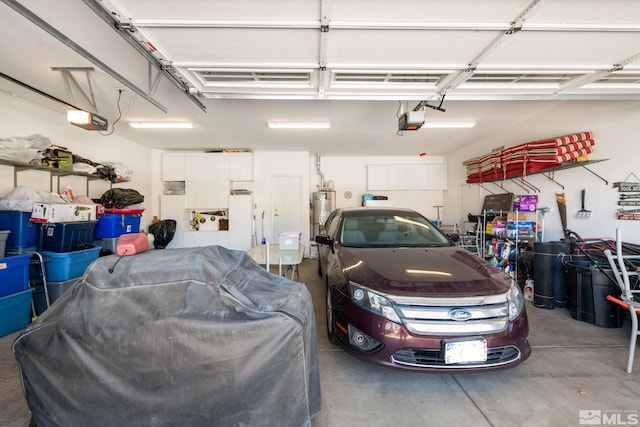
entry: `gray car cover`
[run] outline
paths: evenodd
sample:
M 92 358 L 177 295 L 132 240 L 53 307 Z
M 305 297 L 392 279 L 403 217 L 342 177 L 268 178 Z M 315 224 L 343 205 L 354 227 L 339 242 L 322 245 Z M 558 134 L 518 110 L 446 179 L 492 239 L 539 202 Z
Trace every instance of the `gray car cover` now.
M 310 295 L 304 284 L 268 273 L 243 252 L 212 246 L 203 248 L 165 249 L 119 258 L 115 255 L 99 258 L 87 270 L 83 278 L 61 297 L 14 341 L 13 351 L 21 372 L 24 394 L 32 414 L 32 426 L 310 426 L 312 417 L 320 412 L 321 400 L 314 311 Z

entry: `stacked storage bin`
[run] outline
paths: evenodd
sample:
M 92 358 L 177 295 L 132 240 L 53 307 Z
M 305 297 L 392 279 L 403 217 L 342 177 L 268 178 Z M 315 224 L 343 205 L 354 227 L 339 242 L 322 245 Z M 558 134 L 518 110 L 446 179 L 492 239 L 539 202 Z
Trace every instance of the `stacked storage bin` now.
M 119 237 L 124 234 L 137 233 L 140 231 L 140 225 L 142 213 L 145 209 L 107 209 L 104 215 L 99 217 L 95 230 L 95 239 L 94 243 L 102 248 L 105 252 L 112 253 L 116 253 L 116 248 Z
M 4 256 L 0 258 L 0 336 L 4 336 L 21 329 L 27 326 L 30 322 L 31 304 L 31 300 L 33 289 L 29 287 L 29 265 L 31 254 L 24 254 L 22 255 L 16 255 Z
M 42 223 L 40 227 L 37 248 L 44 262 L 46 280 L 34 280 L 32 284 L 35 288 L 34 299 L 36 314 L 41 314 L 47 307 L 44 289 L 46 283 L 50 302 L 54 302 L 81 277 L 88 266 L 99 257 L 100 248 L 93 244 L 96 221 L 79 221 L 74 222 Z
M 30 223 L 31 212 L 13 211 L 0 211 L 0 228 L 3 240 L 0 255 L 0 336 L 6 335 L 26 327 L 30 323 L 31 315 L 31 300 L 33 289 L 29 287 L 29 265 L 32 252 L 36 249 L 38 225 Z
M 40 225 L 30 221 L 31 216 L 31 212 L 15 211 L 6 211 L 0 211 L 0 230 L 8 230 L 10 233 L 6 241 L 6 253 L 17 254 L 35 252 L 37 244 L 38 232 Z

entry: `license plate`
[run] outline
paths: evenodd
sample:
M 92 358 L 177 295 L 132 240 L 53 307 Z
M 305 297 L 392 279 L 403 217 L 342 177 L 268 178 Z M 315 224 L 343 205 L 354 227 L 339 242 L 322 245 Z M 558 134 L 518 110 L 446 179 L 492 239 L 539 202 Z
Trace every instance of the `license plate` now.
M 464 341 L 453 341 L 445 342 L 445 364 L 479 362 L 487 361 L 487 344 L 486 340 L 468 340 Z

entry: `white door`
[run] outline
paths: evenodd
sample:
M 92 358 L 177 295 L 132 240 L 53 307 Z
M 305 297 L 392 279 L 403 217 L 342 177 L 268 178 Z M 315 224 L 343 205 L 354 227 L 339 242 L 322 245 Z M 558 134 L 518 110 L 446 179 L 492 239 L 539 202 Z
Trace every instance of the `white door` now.
M 301 204 L 301 192 L 302 180 L 300 176 L 274 176 L 273 181 L 272 210 L 272 242 L 277 244 L 279 232 L 303 232 Z

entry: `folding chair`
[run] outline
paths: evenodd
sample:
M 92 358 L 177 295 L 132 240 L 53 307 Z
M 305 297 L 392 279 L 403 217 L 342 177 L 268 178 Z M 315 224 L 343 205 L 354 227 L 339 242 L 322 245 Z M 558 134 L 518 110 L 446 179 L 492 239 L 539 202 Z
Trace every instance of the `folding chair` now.
M 640 255 L 623 255 L 622 246 L 621 230 L 616 228 L 616 252 L 615 256 L 608 248 L 604 252 L 611 267 L 617 283 L 621 291 L 621 297 L 608 295 L 606 299 L 617 304 L 629 311 L 631 320 L 631 335 L 630 339 L 628 360 L 626 372 L 631 373 L 632 371 L 637 340 L 639 334 L 638 327 L 638 315 L 640 312 L 640 302 L 633 297 L 640 294 L 640 290 L 636 290 L 632 289 L 630 277 L 638 278 L 638 271 L 629 269 L 634 269 L 633 265 L 624 261 L 635 260 L 640 260 Z

